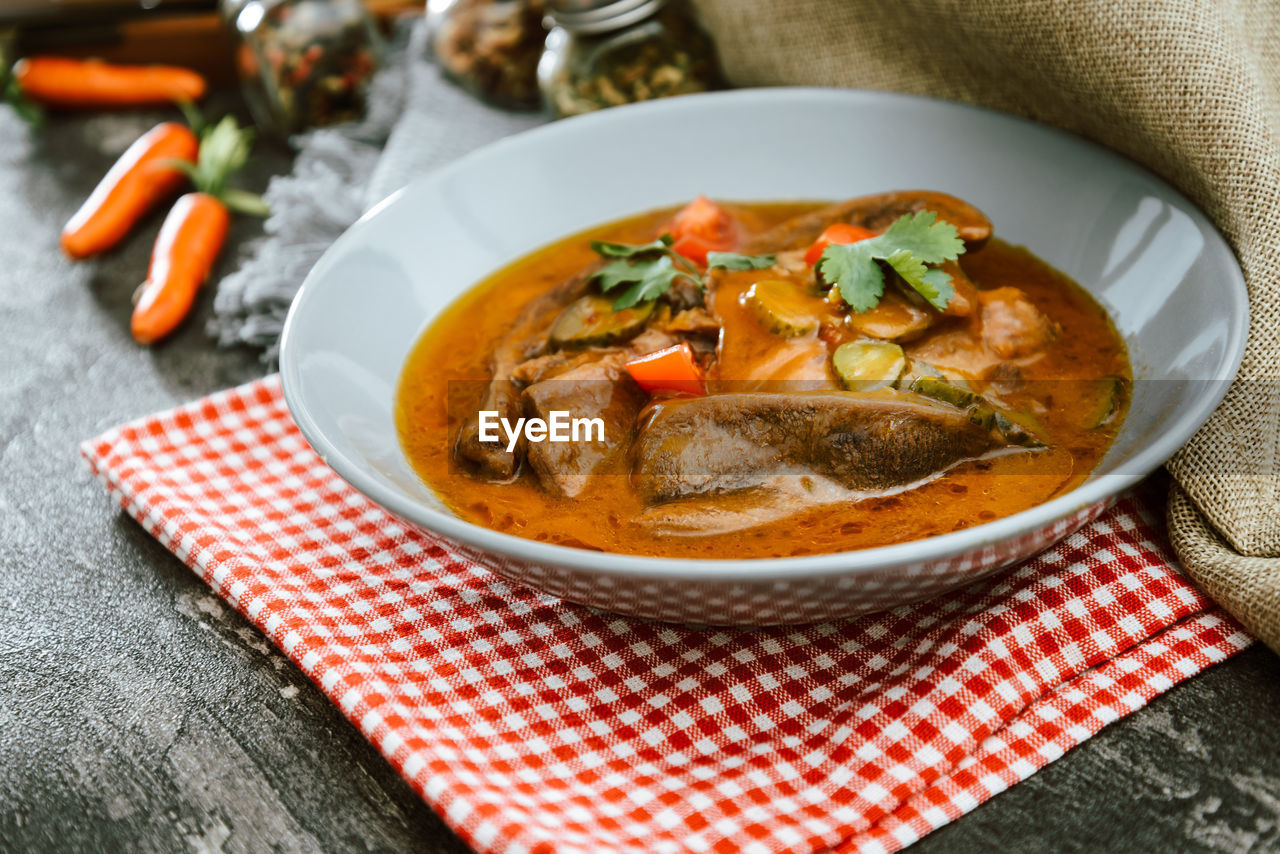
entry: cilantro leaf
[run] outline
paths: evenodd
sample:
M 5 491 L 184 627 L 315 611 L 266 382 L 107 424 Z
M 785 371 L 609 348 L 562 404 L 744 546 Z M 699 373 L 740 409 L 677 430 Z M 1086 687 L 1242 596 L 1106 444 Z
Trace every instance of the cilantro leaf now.
M 912 215 L 905 215 L 894 221 L 878 239 L 898 250 L 906 250 L 926 264 L 936 264 L 955 259 L 965 251 L 956 229 L 950 222 L 937 222 L 937 214 L 932 211 L 922 211 Z
M 635 245 L 595 241 L 591 244 L 594 251 L 606 258 L 613 259 L 590 276 L 592 281 L 598 282 L 601 292 L 607 293 L 623 285 L 630 285 L 614 302 L 614 310 L 620 311 L 642 302 L 656 299 L 669 290 L 677 278 L 684 277 L 703 288 L 702 279 L 690 261 L 671 249 L 673 239 L 670 234 L 663 234 L 656 240 L 646 244 Z
M 825 281 L 835 284 L 844 300 L 857 312 L 865 312 L 875 307 L 883 295 L 885 283 L 883 272 L 872 256 L 864 251 L 855 249 L 862 243 L 845 245 L 831 244 L 824 252 L 818 267 Z
M 937 221 L 936 212 L 924 211 L 914 214 L 906 214 L 894 221 L 884 233 L 852 244 L 831 244 L 826 247 L 817 267 L 824 280 L 835 285 L 843 299 L 857 312 L 865 312 L 876 306 L 884 293 L 884 273 L 881 262 L 888 266 L 939 311 L 945 310 L 954 295 L 954 288 L 946 272 L 926 266 L 954 260 L 965 250 L 953 224 Z
M 942 270 L 927 268 L 922 260 L 905 249 L 899 249 L 883 260 L 898 273 L 904 281 L 919 293 L 937 310 L 944 311 L 954 295 L 954 289 L 949 275 Z
M 707 255 L 707 269 L 718 268 L 730 271 L 740 271 L 766 269 L 776 264 L 776 254 L 747 255 L 731 252 L 723 252 L 709 251 Z
M 923 296 L 932 305 L 940 311 L 944 311 L 950 302 L 955 293 L 951 278 L 946 272 L 938 269 L 928 269 L 920 283 L 911 283 L 915 290 Z
M 926 263 L 906 249 L 897 249 L 882 259 L 909 284 L 921 282 L 928 270 Z
M 632 286 L 624 291 L 613 303 L 614 311 L 620 311 L 633 306 L 640 302 L 656 299 L 670 289 L 676 278 L 683 276 L 689 278 L 688 274 L 676 269 L 671 258 L 665 255 L 651 262 L 644 262 L 632 266 L 634 273 L 629 278 L 618 281 L 633 281 Z M 613 286 L 606 287 L 602 279 L 602 290 L 610 290 Z
M 665 254 L 673 243 L 673 236 L 665 233 L 651 243 L 635 245 L 599 241 L 591 241 L 591 248 L 598 254 L 605 257 L 620 258 L 632 258 L 649 254 Z
M 592 274 L 591 278 L 599 283 L 601 292 L 607 292 L 624 283 L 636 281 L 643 276 L 643 268 L 637 269 L 638 265 L 624 259 L 617 259 L 608 263 Z

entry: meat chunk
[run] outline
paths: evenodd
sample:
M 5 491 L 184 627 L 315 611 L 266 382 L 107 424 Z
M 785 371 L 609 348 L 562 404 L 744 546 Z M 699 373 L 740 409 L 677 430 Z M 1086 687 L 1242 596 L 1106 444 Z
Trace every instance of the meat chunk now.
M 1037 309 L 1021 290 L 1013 287 L 1002 287 L 980 292 L 978 297 L 981 305 L 982 338 L 987 347 L 1004 360 L 1029 356 L 1046 348 L 1056 337 L 1058 331 L 1056 325 Z
M 688 278 L 682 276 L 673 280 L 670 288 L 659 298 L 670 305 L 676 311 L 681 311 L 704 305 L 704 299 L 702 290 L 698 284 Z
M 852 490 L 878 491 L 905 486 L 1006 444 L 993 431 L 971 422 L 964 411 L 913 395 L 893 392 L 863 393 L 824 391 L 805 393 L 740 393 L 661 402 L 653 407 L 639 434 L 633 482 L 642 498 L 650 505 L 692 495 L 729 493 L 758 487 L 777 474 L 815 475 Z
M 957 261 L 950 261 L 939 265 L 939 269 L 948 274 L 951 278 L 954 294 L 943 313 L 948 316 L 967 317 L 976 312 L 978 299 L 978 289 Z
M 529 359 L 546 354 L 548 330 L 566 305 L 586 293 L 597 263 L 531 301 L 522 312 L 509 332 L 495 349 L 490 360 L 492 379 L 477 409 L 461 426 L 454 447 L 456 455 L 474 464 L 482 475 L 491 480 L 510 480 L 519 473 L 520 461 L 519 448 L 509 452 L 502 443 L 481 442 L 479 438 L 479 410 L 497 411 L 500 417 L 511 419 L 518 417 L 521 407 L 520 390 L 512 375 L 517 366 Z
M 568 370 L 594 361 L 600 358 L 601 353 L 597 350 L 589 351 L 560 351 L 545 354 L 526 360 L 515 367 L 510 374 L 511 379 L 523 386 L 553 377 Z
M 708 313 L 706 309 L 700 306 L 681 311 L 661 326 L 665 331 L 715 339 L 719 336 L 721 328 L 720 322 Z
M 474 464 L 481 475 L 487 479 L 499 482 L 513 480 L 519 473 L 521 459 L 518 448 L 509 451 L 502 442 L 482 442 L 480 438 L 479 411 L 492 411 L 498 413 L 498 417 L 513 420 L 519 416 L 521 403 L 519 386 L 510 379 L 494 379 L 489 383 L 475 413 L 470 413 L 459 430 L 454 446 L 454 452 L 457 456 Z
M 929 309 L 915 304 L 896 288 L 889 288 L 877 305 L 865 312 L 850 311 L 845 322 L 855 332 L 868 337 L 890 341 L 907 342 L 919 337 L 934 324 L 937 314 Z
M 567 412 L 569 418 L 600 419 L 604 427 L 602 437 L 592 432 L 590 440 L 527 443 L 524 447 L 524 457 L 544 488 L 556 495 L 576 497 L 589 485 L 592 476 L 606 474 L 624 475 L 627 469 L 626 450 L 630 445 L 639 412 L 647 401 L 647 395 L 626 375 L 625 364 L 630 359 L 662 349 L 676 343 L 674 336 L 649 328 L 624 346 L 577 353 L 567 362 L 558 363 L 549 356 L 538 357 L 541 367 L 538 380 L 523 390 L 522 415 L 550 421 L 554 411 Z
M 529 442 L 525 451 L 527 462 L 545 489 L 557 495 L 575 497 L 585 489 L 593 476 L 611 473 L 621 476 L 626 472 L 626 452 L 634 432 L 637 417 L 647 397 L 625 374 L 624 364 L 630 353 L 614 352 L 530 385 L 524 392 L 524 415 L 550 421 L 554 411 L 568 412 L 570 418 L 598 418 L 603 424 L 603 436 L 593 431 L 591 441 Z

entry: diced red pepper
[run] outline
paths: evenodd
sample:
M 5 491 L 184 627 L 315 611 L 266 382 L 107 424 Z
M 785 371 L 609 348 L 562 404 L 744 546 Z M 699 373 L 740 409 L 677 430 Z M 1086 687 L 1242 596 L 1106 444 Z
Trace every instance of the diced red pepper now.
M 626 369 L 635 382 L 648 393 L 664 391 L 692 395 L 705 395 L 705 383 L 703 374 L 688 343 L 683 343 L 634 358 L 625 364 Z
M 675 241 L 672 248 L 678 253 L 702 265 L 706 264 L 708 251 L 732 251 L 738 247 L 740 237 L 738 224 L 727 210 L 703 196 L 699 196 L 679 211 L 671 221 L 669 229 Z
M 863 227 L 844 223 L 837 223 L 827 227 L 806 252 L 804 260 L 807 265 L 812 266 L 818 263 L 829 244 L 845 245 L 855 243 L 868 238 L 876 236 L 876 232 L 870 230 Z

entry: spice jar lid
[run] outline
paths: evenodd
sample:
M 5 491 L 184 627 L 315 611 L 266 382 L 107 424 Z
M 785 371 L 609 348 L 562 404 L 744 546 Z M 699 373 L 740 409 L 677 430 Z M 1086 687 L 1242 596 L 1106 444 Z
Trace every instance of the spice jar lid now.
M 571 32 L 587 34 L 604 32 L 622 28 L 651 16 L 664 5 L 665 0 L 547 0 L 548 13 L 555 24 Z

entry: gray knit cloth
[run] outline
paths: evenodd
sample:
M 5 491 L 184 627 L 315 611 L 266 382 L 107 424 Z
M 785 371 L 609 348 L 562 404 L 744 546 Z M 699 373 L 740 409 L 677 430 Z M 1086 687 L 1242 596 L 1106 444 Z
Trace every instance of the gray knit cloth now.
M 219 281 L 209 328 L 222 345 L 246 344 L 265 348 L 265 359 L 275 361 L 278 340 L 288 308 L 304 277 L 327 247 L 365 211 L 412 179 L 491 141 L 542 123 L 540 115 L 511 113 L 487 107 L 446 81 L 427 59 L 425 29 L 421 20 L 403 29 L 390 50 L 388 63 L 371 84 L 368 113 L 361 122 L 310 131 L 292 140 L 298 151 L 291 174 L 273 177 L 263 195 L 272 210 L 264 225 L 265 235 L 245 248 L 239 268 Z

